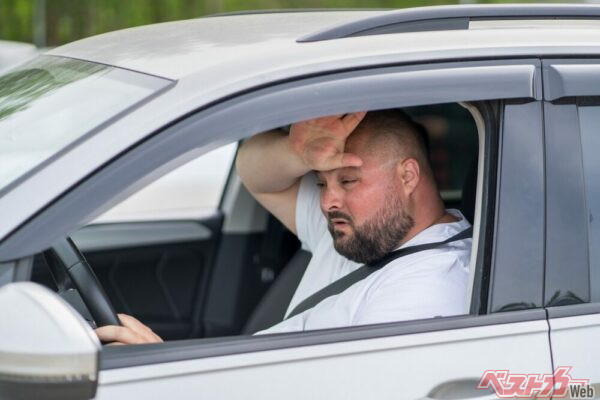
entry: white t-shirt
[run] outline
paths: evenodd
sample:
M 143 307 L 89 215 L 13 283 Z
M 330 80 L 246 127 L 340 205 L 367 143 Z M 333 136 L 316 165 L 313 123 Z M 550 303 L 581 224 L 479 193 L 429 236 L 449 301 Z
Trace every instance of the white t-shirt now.
M 319 329 L 456 315 L 467 313 L 466 298 L 471 239 L 464 239 L 440 247 L 411 254 L 398 258 L 339 294 L 325 299 L 314 307 L 258 333 L 262 334 Z M 311 251 L 313 256 L 289 305 L 286 316 L 302 301 L 324 287 L 363 265 L 347 259 L 335 251 L 332 238 L 327 228 L 327 222 L 320 209 L 319 192 L 314 174 L 307 174 L 301 181 L 296 207 L 296 223 L 297 233 L 304 249 Z M 447 210 L 461 220 L 451 223 L 436 224 L 422 231 L 401 247 L 444 241 L 471 226 L 458 210 Z

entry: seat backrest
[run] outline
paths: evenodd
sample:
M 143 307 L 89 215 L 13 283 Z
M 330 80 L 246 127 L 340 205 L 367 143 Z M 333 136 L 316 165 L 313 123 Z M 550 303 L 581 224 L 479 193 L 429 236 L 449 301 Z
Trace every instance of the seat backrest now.
M 476 195 L 477 185 L 478 161 L 477 153 L 470 163 L 464 181 L 463 180 L 462 195 L 460 209 L 463 214 L 468 221 L 473 225 Z
M 252 334 L 256 332 L 270 327 L 280 322 L 284 319 L 286 311 L 293 295 L 300 282 L 308 264 L 311 258 L 311 253 L 300 249 L 294 255 L 286 265 L 261 300 L 251 315 L 243 329 L 241 334 Z

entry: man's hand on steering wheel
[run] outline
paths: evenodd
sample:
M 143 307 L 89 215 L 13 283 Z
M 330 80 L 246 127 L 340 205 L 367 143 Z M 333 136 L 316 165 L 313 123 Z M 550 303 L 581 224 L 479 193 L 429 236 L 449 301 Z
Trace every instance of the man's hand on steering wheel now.
M 164 341 L 148 327 L 135 318 L 125 314 L 117 314 L 122 325 L 122 326 L 109 325 L 98 328 L 95 331 L 101 341 L 110 345 L 138 344 L 155 343 L 163 342 Z
M 112 344 L 131 344 L 154 343 L 162 342 L 162 339 L 149 328 L 133 317 L 123 314 L 117 314 L 111 302 L 84 256 L 70 238 L 65 238 L 54 244 L 46 254 L 53 275 L 60 291 L 66 289 L 72 284 L 79 293 L 96 326 L 96 332 L 102 342 Z

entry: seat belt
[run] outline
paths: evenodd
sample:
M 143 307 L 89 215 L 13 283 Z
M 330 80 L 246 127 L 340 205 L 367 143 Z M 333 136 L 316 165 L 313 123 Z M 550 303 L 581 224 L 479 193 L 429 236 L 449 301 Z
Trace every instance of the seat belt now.
M 333 282 L 310 296 L 298 304 L 289 315 L 286 319 L 290 318 L 315 306 L 325 299 L 342 292 L 354 284 L 364 279 L 397 258 L 423 251 L 437 248 L 450 243 L 472 237 L 472 226 L 444 241 L 412 246 L 396 250 L 390 253 L 378 260 L 360 267 L 356 270 Z

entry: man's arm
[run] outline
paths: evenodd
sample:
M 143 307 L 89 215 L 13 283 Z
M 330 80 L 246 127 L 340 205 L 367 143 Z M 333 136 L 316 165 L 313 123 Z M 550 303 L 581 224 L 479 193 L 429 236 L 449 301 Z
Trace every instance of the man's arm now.
M 279 131 L 271 131 L 256 135 L 245 141 L 239 150 L 236 162 L 236 170 L 248 190 L 253 196 L 260 203 L 285 225 L 289 229 L 296 234 L 295 212 L 296 208 L 296 201 L 299 185 L 299 179 L 310 170 L 298 153 L 293 150 L 287 133 Z
M 296 204 L 300 178 L 311 170 L 326 171 L 349 166 L 360 166 L 363 162 L 355 155 L 344 153 L 345 141 L 363 118 L 365 112 L 347 114 L 343 116 L 329 116 L 301 122 L 292 125 L 289 136 L 285 132 L 272 131 L 256 135 L 245 141 L 238 153 L 236 167 L 238 174 L 249 191 L 257 200 L 289 229 L 296 234 L 297 232 L 295 220 Z

